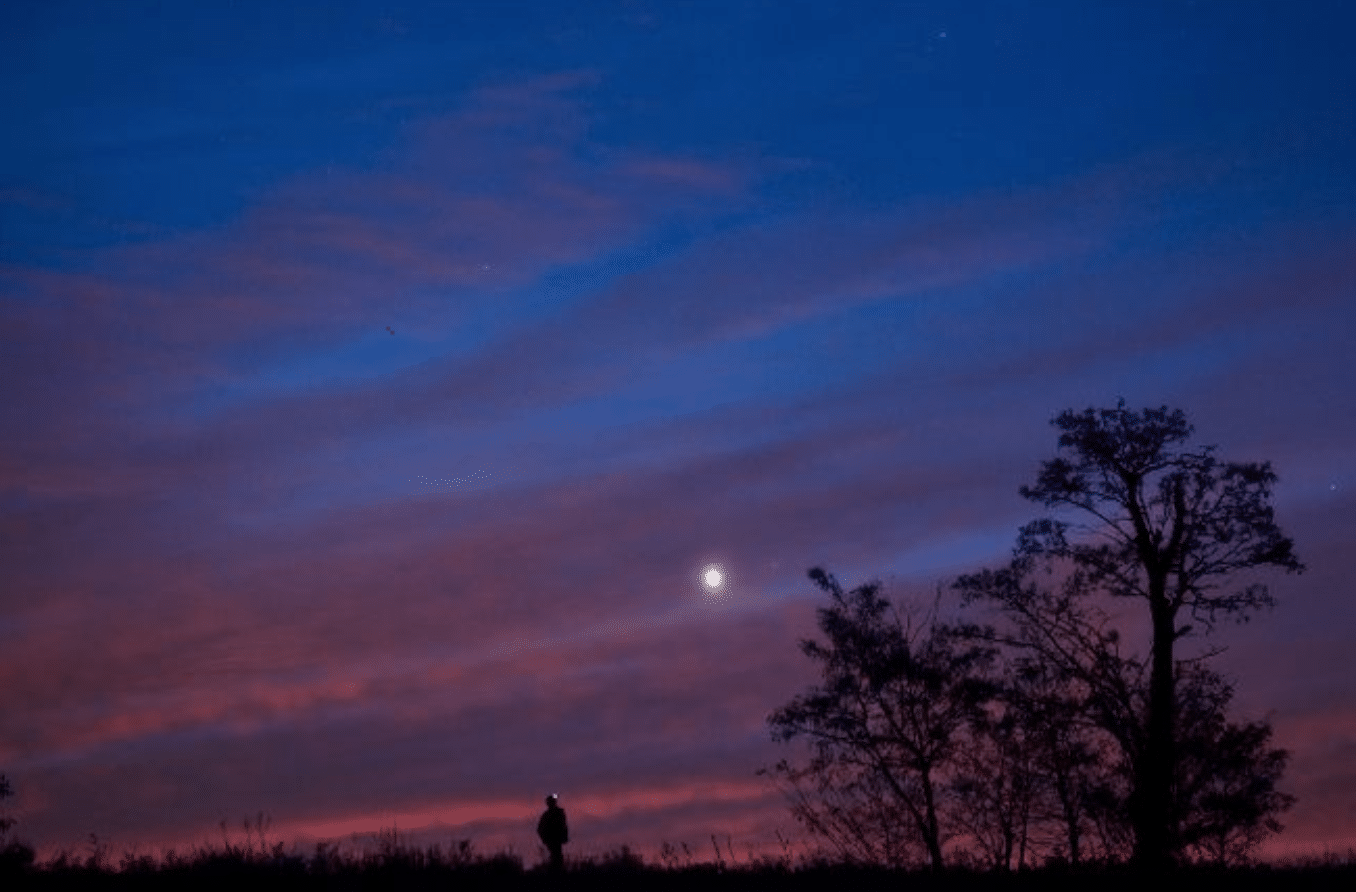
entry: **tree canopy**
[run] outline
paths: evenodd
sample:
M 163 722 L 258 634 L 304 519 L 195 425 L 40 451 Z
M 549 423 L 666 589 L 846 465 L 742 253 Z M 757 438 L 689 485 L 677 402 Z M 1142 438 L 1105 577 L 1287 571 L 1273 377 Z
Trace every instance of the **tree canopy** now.
M 1257 570 L 1302 571 L 1292 540 L 1277 525 L 1271 501 L 1276 476 L 1268 463 L 1223 461 L 1212 446 L 1190 446 L 1193 430 L 1183 411 L 1165 408 L 1130 411 L 1122 402 L 1113 408 L 1063 412 L 1052 422 L 1060 431 L 1057 456 L 1044 462 L 1034 484 L 1018 491 L 1051 511 L 1021 528 L 1008 565 L 961 576 L 951 586 L 965 605 L 991 607 L 987 621 L 946 625 L 901 618 L 872 582 L 848 592 L 820 568 L 809 575 L 831 598 L 818 617 L 826 642 L 802 641 L 802 650 L 822 667 L 823 683 L 770 715 L 774 738 L 810 740 L 813 757 L 802 767 L 783 761 L 775 771 L 790 788 L 795 816 L 848 855 L 889 862 L 921 852 L 938 868 L 949 840 L 958 855 L 1004 868 L 1038 854 L 1046 858 L 1124 860 L 1158 871 L 1189 857 L 1236 863 L 1279 825 L 1277 818 L 1294 800 L 1276 789 L 1289 754 L 1271 746 L 1269 723 L 1229 719 L 1232 685 L 1207 665 L 1217 651 L 1180 654 L 1180 640 L 1210 634 L 1222 618 L 1243 620 L 1274 602 Z M 1147 637 L 1114 606 L 1126 598 L 1144 602 Z
M 862 860 L 896 864 L 909 863 L 915 848 L 922 847 L 932 868 L 942 868 L 946 829 L 939 818 L 940 786 L 949 775 L 965 726 L 976 721 L 983 704 L 992 692 L 983 672 L 992 655 L 991 648 L 951 638 L 938 626 L 902 616 L 880 593 L 880 583 L 868 583 L 845 593 L 835 577 L 816 567 L 809 577 L 831 597 L 829 605 L 818 610 L 818 625 L 827 640 L 804 639 L 801 650 L 821 667 L 824 682 L 774 712 L 768 720 L 777 739 L 808 738 L 814 751 L 809 765 L 796 770 L 783 760 L 775 771 L 792 786 L 795 816 L 812 830 L 831 840 L 843 853 Z M 813 784 L 813 796 L 803 785 Z
M 1273 602 L 1266 584 L 1249 577 L 1249 571 L 1271 566 L 1294 572 L 1303 570 L 1291 540 L 1276 523 L 1270 495 L 1277 478 L 1268 462 L 1227 462 L 1216 458 L 1214 446 L 1189 447 L 1193 429 L 1182 410 L 1164 407 L 1131 412 L 1122 401 L 1114 408 L 1063 412 L 1052 422 L 1060 431 L 1058 456 L 1044 462 L 1035 485 L 1020 488 L 1024 498 L 1073 515 L 1075 524 L 1060 517 L 1040 518 L 1022 529 L 1014 555 L 1014 571 L 1029 572 L 1035 562 L 1061 569 L 1070 601 L 1096 595 L 1144 600 L 1150 624 L 1147 695 L 1139 743 L 1127 750 L 1135 771 L 1129 807 L 1134 831 L 1134 858 L 1141 866 L 1160 870 L 1180 855 L 1186 842 L 1173 799 L 1178 764 L 1177 641 L 1191 634 L 1210 631 L 1221 614 L 1241 620 Z M 958 584 L 972 599 L 986 596 L 1011 609 L 1007 587 L 991 591 L 966 578 Z

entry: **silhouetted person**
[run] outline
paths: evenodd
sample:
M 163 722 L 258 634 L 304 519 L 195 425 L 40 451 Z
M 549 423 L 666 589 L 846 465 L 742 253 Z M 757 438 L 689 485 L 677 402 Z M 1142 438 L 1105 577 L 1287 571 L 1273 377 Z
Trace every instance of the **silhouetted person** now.
M 550 853 L 550 864 L 552 872 L 560 872 L 563 868 L 563 844 L 568 842 L 568 829 L 565 811 L 559 807 L 557 795 L 546 796 L 545 802 L 548 807 L 539 820 L 537 827 L 538 836 Z

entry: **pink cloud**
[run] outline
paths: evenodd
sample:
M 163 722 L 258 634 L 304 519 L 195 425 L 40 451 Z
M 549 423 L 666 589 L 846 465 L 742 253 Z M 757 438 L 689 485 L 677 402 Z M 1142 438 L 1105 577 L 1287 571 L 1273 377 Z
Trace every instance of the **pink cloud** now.
M 212 774 L 238 779 L 202 800 L 157 810 L 142 788 L 149 781 L 173 800 L 176 771 L 155 761 L 161 745 L 146 727 L 140 742 L 110 740 L 74 759 L 19 764 L 19 778 L 58 792 L 50 808 L 26 815 L 32 827 L 58 836 L 61 822 L 101 820 L 97 814 L 74 815 L 75 778 L 100 765 L 121 765 L 110 782 L 134 809 L 117 829 L 152 845 L 156 835 L 188 820 L 207 831 L 221 812 L 264 806 L 282 826 L 316 829 L 374 814 L 420 815 L 454 823 L 474 816 L 485 802 L 508 802 L 525 791 L 555 783 L 584 805 L 581 817 L 603 818 L 621 811 L 665 808 L 692 799 L 691 785 L 707 788 L 692 772 L 743 776 L 737 797 L 746 795 L 752 772 L 770 753 L 712 747 L 711 730 L 740 726 L 763 741 L 761 694 L 742 704 L 728 696 L 733 685 L 786 685 L 788 664 L 799 660 L 784 610 L 764 611 L 722 616 L 723 630 L 692 623 L 555 650 L 535 651 L 459 671 L 418 676 L 415 689 L 390 678 L 367 690 L 366 709 L 354 712 L 332 702 L 318 712 L 316 694 L 339 687 L 332 677 L 304 691 L 251 690 L 284 714 L 285 721 L 219 726 L 209 735 L 177 733 L 172 744 L 183 764 L 210 765 Z M 345 796 L 293 798 L 290 789 L 326 789 L 344 785 Z M 376 773 L 353 774 L 372 755 L 388 767 Z M 664 722 L 638 721 L 640 705 L 667 717 Z M 729 642 L 724 655 L 702 646 L 714 635 Z M 279 756 L 286 752 L 312 754 L 298 763 Z M 466 770 L 457 769 L 458 755 L 472 761 Z M 243 806 L 241 795 L 268 799 Z M 699 661 L 673 657 L 704 652 Z
M 100 566 L 99 574 L 135 579 L 143 595 L 57 626 L 39 615 L 28 618 L 37 633 L 13 653 L 26 672 L 9 680 L 31 708 L 27 750 L 98 746 L 196 727 L 219 727 L 235 733 L 302 713 L 344 707 L 367 698 L 427 698 L 431 689 L 483 679 L 461 662 L 503 659 L 519 641 L 532 661 L 551 660 L 576 646 L 585 665 L 608 665 L 610 642 L 629 622 L 644 630 L 648 617 L 693 604 L 689 565 L 714 544 L 737 541 L 748 556 L 795 555 L 797 560 L 817 560 L 831 523 L 841 535 L 845 516 L 867 542 L 882 513 L 901 503 L 950 505 L 963 487 L 987 485 L 958 466 L 954 478 L 929 471 L 849 484 L 801 486 L 784 493 L 767 487 L 835 453 L 835 460 L 849 466 L 862 458 L 836 443 L 861 439 L 839 428 L 830 435 L 702 461 L 662 474 L 624 474 L 513 495 L 485 494 L 474 527 L 446 528 L 443 503 L 428 501 L 390 508 L 376 529 L 368 512 L 357 509 L 282 539 L 231 542 L 228 551 L 169 569 L 148 556 Z M 80 704 L 110 687 L 145 692 L 113 699 L 91 711 Z M 345 654 L 347 672 L 315 674 L 337 650 Z M 380 611 L 376 605 L 390 592 L 400 592 L 400 611 Z M 771 576 L 755 569 L 742 577 L 755 589 Z M 729 494 L 745 489 L 765 494 L 730 504 Z M 768 528 L 768 513 L 803 520 Z M 597 543 L 605 543 L 616 561 L 597 563 Z M 95 575 L 84 581 L 95 592 L 108 586 Z M 601 625 L 608 635 L 599 642 L 585 632 Z M 230 580 L 217 579 L 220 564 L 232 566 Z M 635 601 L 636 591 L 654 591 L 658 597 Z M 724 639 L 714 639 L 698 650 L 707 654 Z M 538 671 L 557 672 L 561 664 L 546 662 Z M 885 439 L 872 447 L 890 452 L 894 443 Z M 661 514 L 647 509 L 656 503 L 671 506 Z M 921 526 L 936 535 L 937 518 Z

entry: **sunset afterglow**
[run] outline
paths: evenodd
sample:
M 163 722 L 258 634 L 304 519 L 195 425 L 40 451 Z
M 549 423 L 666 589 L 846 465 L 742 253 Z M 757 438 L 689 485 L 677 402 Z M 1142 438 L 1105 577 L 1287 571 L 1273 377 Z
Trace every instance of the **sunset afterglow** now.
M 75 2 L 8 2 L 0 12 L 0 313 L 0 769 L 15 791 L 0 807 L 41 854 L 104 839 L 115 853 L 221 839 L 220 824 L 266 813 L 278 839 L 316 841 L 386 828 L 539 855 L 534 828 L 546 794 L 560 792 L 575 854 L 730 838 L 736 851 L 776 852 L 807 837 L 762 769 L 804 751 L 773 740 L 768 715 L 818 678 L 802 647 L 826 598 L 805 573 L 825 566 L 848 586 L 879 578 L 901 605 L 970 619 L 946 586 L 956 575 L 1008 560 L 1019 527 L 1043 510 L 1017 493 L 1057 450 L 1056 413 L 1093 406 L 1180 407 L 1221 458 L 1272 462 L 1276 516 L 1308 570 L 1265 576 L 1277 606 L 1189 645 L 1219 648 L 1238 716 L 1268 720 L 1291 757 L 1280 787 L 1298 798 L 1263 855 L 1356 847 L 1356 674 L 1349 655 L 1356 622 L 1356 99 L 1355 4 L 1207 0 L 869 3 L 633 2 Z

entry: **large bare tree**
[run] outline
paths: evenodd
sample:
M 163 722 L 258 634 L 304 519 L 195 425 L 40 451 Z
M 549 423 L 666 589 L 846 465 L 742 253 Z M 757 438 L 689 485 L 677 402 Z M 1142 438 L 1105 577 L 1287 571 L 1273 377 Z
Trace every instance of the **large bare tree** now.
M 1044 463 L 1034 486 L 1021 487 L 1021 495 L 1054 511 L 1022 528 L 1010 567 L 962 577 L 956 585 L 969 599 L 994 601 L 1016 624 L 1012 640 L 1038 652 L 1047 662 L 1064 667 L 1085 686 L 1089 706 L 1120 743 L 1131 768 L 1130 821 L 1133 831 L 1133 861 L 1151 870 L 1167 867 L 1188 845 L 1177 787 L 1183 772 L 1178 681 L 1186 664 L 1176 645 L 1188 636 L 1208 633 L 1219 618 L 1243 619 L 1274 602 L 1268 590 L 1250 571 L 1271 567 L 1302 571 L 1291 541 L 1275 522 L 1270 493 L 1277 478 L 1268 463 L 1223 462 L 1212 446 L 1187 446 L 1193 430 L 1182 411 L 1164 408 L 1130 411 L 1121 403 L 1114 408 L 1064 412 L 1057 417 L 1059 455 Z M 1142 601 L 1150 629 L 1147 655 L 1122 654 L 1123 631 L 1092 601 L 1098 596 Z

